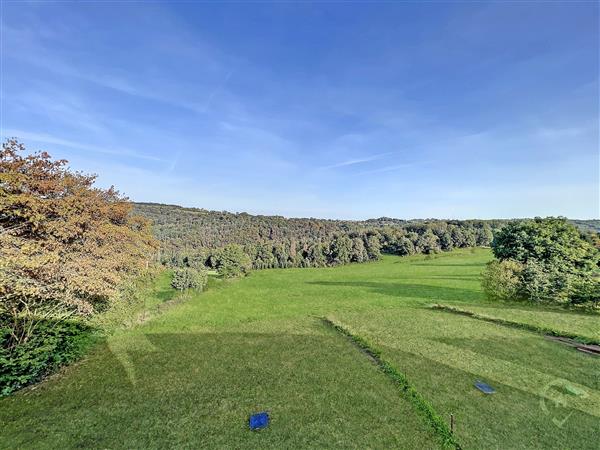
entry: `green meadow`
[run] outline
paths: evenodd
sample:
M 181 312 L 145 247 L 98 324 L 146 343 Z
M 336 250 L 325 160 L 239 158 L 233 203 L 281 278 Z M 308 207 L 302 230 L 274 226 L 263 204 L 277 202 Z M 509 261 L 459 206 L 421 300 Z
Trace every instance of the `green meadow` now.
M 381 261 L 330 268 L 261 270 L 235 281 L 210 280 L 209 289 L 159 311 L 158 303 L 171 299 L 168 276 L 159 277 L 147 300 L 153 311 L 145 322 L 104 339 L 82 360 L 37 385 L 0 400 L 0 448 L 255 448 L 440 448 L 440 434 L 408 396 L 373 359 L 347 337 L 323 322 L 326 317 L 376 349 L 382 360 L 404 376 L 417 393 L 449 427 L 451 413 L 455 419 L 454 438 L 462 448 L 479 449 L 559 448 L 564 449 L 597 449 L 600 438 L 600 359 L 551 341 L 538 333 L 432 308 L 437 303 L 489 317 L 570 333 L 595 341 L 600 339 L 600 316 L 521 304 L 487 302 L 481 291 L 479 276 L 492 252 L 484 249 L 467 249 L 433 256 L 383 257 Z M 269 427 L 256 433 L 248 430 L 248 415 L 266 409 L 272 418 Z M 485 395 L 472 386 L 479 379 L 497 389 L 495 394 Z

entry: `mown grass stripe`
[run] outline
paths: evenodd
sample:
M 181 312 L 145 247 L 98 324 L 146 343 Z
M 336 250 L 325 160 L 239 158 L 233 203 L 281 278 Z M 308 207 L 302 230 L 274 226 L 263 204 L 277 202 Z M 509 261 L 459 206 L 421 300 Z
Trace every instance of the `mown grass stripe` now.
M 496 317 L 489 316 L 481 314 L 468 310 L 449 306 L 441 304 L 430 305 L 430 309 L 432 309 L 465 316 L 484 321 L 499 324 L 508 327 L 525 330 L 544 335 L 563 337 L 570 338 L 582 343 L 583 344 L 591 344 L 600 345 L 600 341 L 596 339 L 585 336 L 536 325 L 513 321 Z
M 328 318 L 322 318 L 325 325 L 334 329 L 348 338 L 378 366 L 380 370 L 388 376 L 411 403 L 433 429 L 436 434 L 439 438 L 444 448 L 452 448 L 458 450 L 462 448 L 451 432 L 447 424 L 439 414 L 434 409 L 430 403 L 418 392 L 405 375 L 398 370 L 381 356 L 381 352 L 360 336 L 352 333 L 349 329 L 338 323 Z

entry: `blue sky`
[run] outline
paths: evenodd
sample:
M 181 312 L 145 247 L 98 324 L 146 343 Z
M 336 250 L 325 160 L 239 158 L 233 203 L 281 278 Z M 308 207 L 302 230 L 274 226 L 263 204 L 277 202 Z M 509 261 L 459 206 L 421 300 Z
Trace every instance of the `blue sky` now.
M 599 218 L 599 12 L 597 3 L 498 2 L 494 3 L 287 3 L 99 2 L 4 2 L 2 14 L 2 137 L 17 136 L 32 150 L 40 148 L 69 161 L 74 169 L 97 173 L 102 186 L 114 185 L 132 199 L 250 213 L 339 218 L 399 217 L 488 218 L 563 215 L 575 218 Z

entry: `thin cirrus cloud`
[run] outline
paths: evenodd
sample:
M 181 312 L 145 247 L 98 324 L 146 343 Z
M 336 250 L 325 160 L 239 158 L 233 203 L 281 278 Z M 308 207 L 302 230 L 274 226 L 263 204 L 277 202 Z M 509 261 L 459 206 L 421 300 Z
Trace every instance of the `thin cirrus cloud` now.
M 100 73 L 97 67 L 87 61 L 68 61 L 62 53 L 53 52 L 47 48 L 48 44 L 44 44 L 44 33 L 37 34 L 31 29 L 18 29 L 8 24 L 4 20 L 1 25 L 3 31 L 2 36 L 6 41 L 3 47 L 3 59 L 12 59 L 32 67 L 64 77 L 75 78 L 97 86 L 131 96 L 146 100 L 160 103 L 198 114 L 206 114 L 217 94 L 222 91 L 233 73 L 233 69 L 229 69 L 223 76 L 213 76 L 210 80 L 183 87 L 196 91 L 200 88 L 205 94 L 196 99 L 186 96 L 181 87 L 181 80 L 176 82 L 172 79 L 158 79 L 148 84 L 152 79 L 163 75 L 162 70 L 150 76 L 140 77 L 130 73 L 126 73 L 116 68 L 105 68 Z M 56 41 L 62 45 L 70 39 L 70 34 L 55 33 Z
M 4 7 L 2 31 L 3 84 L 2 137 L 14 136 L 75 162 L 80 170 L 100 173 L 99 181 L 133 195 L 133 199 L 252 212 L 329 217 L 420 216 L 490 217 L 547 214 L 587 217 L 598 215 L 598 5 L 521 4 L 451 5 L 440 9 L 425 3 L 335 5 L 324 3 L 286 7 L 188 2 L 114 3 L 12 2 Z M 556 190 L 571 193 L 575 201 L 557 201 L 554 192 L 537 186 L 556 186 Z M 482 185 L 495 186 L 483 196 L 451 196 L 452 192 L 478 193 Z M 323 41 L 334 25 L 337 39 Z
M 215 88 L 208 96 L 206 102 L 198 102 L 188 101 L 171 96 L 161 95 L 158 90 L 153 90 L 134 83 L 126 78 L 121 77 L 105 73 L 101 76 L 95 76 L 92 71 L 77 70 L 57 59 L 49 60 L 40 57 L 22 56 L 28 54 L 24 52 L 15 58 L 17 58 L 28 64 L 59 75 L 76 78 L 101 87 L 119 92 L 123 94 L 169 105 L 192 112 L 202 114 L 206 113 L 211 102 L 219 87 Z
M 395 152 L 387 152 L 365 157 L 359 158 L 346 160 L 333 164 L 319 167 L 319 169 L 324 170 L 339 168 L 358 165 L 362 164 L 369 163 L 379 160 L 394 153 Z
M 126 148 L 110 146 L 101 146 L 67 140 L 62 138 L 42 133 L 31 132 L 17 129 L 3 129 L 3 137 L 15 137 L 30 142 L 56 145 L 66 147 L 73 149 L 109 155 L 119 156 L 158 162 L 166 162 L 165 159 Z
M 382 173 L 396 171 L 409 168 L 413 168 L 419 166 L 423 166 L 428 165 L 433 163 L 433 161 L 419 161 L 417 162 L 396 164 L 373 169 L 360 172 L 361 175 Z

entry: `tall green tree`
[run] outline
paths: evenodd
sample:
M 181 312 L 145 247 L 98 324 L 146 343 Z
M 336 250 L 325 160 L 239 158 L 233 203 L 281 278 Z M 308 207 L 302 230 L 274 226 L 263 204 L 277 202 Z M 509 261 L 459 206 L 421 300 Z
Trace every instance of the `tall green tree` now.
M 566 303 L 579 303 L 598 304 L 600 291 L 600 283 L 598 276 L 600 253 L 597 248 L 564 218 L 549 217 L 544 219 L 538 218 L 510 223 L 497 233 L 492 244 L 493 253 L 499 260 L 519 264 L 519 292 L 527 298 L 534 301 Z M 493 271 L 488 270 L 483 280 L 484 286 L 491 286 Z M 507 271 L 510 266 L 503 266 Z
M 553 264 L 566 270 L 587 271 L 594 269 L 598 265 L 599 255 L 597 249 L 582 237 L 580 232 L 564 218 L 557 218 L 551 217 L 543 219 L 538 217 L 533 220 L 528 220 L 510 223 L 497 233 L 492 246 L 494 255 L 500 260 L 511 259 L 524 263 L 533 260 L 543 264 Z
M 230 244 L 217 251 L 214 257 L 215 259 L 215 267 L 220 275 L 226 278 L 236 277 L 246 275 L 250 271 L 252 264 L 250 259 L 241 246 L 236 244 Z
M 417 239 L 416 246 L 421 253 L 427 254 L 431 254 L 436 253 L 440 251 L 439 240 L 437 236 L 430 230 L 432 229 L 428 229 L 420 235 Z
M 340 264 L 346 264 L 351 261 L 352 251 L 352 240 L 348 236 L 344 235 L 337 235 L 333 240 L 330 247 L 330 254 L 329 252 L 330 263 L 335 265 Z
M 359 236 L 356 236 L 351 239 L 352 241 L 352 249 L 350 258 L 351 262 L 355 262 L 359 263 L 364 262 L 368 260 L 368 254 L 365 247 L 363 238 Z

